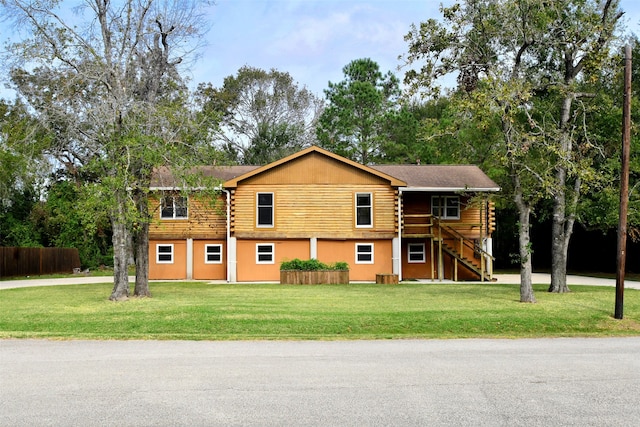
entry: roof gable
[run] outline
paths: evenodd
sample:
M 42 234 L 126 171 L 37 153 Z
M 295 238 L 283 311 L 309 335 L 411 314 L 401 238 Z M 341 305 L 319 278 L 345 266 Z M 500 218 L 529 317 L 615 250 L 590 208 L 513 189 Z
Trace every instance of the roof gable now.
M 399 187 L 406 186 L 405 182 L 376 169 L 355 162 L 316 146 L 312 146 L 301 151 L 269 164 L 261 167 L 229 180 L 224 183 L 224 188 L 236 188 L 240 182 L 282 184 L 286 183 L 315 184 L 364 183 L 368 181 L 385 182 L 390 186 Z

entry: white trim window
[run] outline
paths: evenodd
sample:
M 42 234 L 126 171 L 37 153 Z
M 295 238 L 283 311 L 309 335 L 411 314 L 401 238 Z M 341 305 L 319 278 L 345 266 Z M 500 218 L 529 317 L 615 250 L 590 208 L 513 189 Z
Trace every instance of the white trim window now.
M 222 244 L 205 244 L 205 264 L 222 264 Z
M 174 264 L 174 244 L 156 244 L 156 263 L 161 264 Z
M 167 195 L 162 197 L 161 204 L 161 210 L 160 214 L 162 219 L 188 219 L 188 204 L 187 197 L 171 195 Z
M 423 263 L 426 261 L 425 250 L 425 243 L 408 243 L 408 263 Z
M 356 220 L 356 228 L 369 228 L 373 227 L 373 197 L 372 193 L 355 193 L 355 206 L 356 210 L 355 214 Z
M 374 243 L 355 243 L 355 264 L 374 264 Z
M 261 243 L 256 245 L 256 264 L 275 264 L 275 251 L 273 243 Z
M 269 227 L 274 227 L 274 193 L 256 193 L 256 226 L 268 228 Z
M 438 217 L 442 219 L 460 219 L 460 200 L 459 196 L 432 196 L 431 201 L 431 211 L 434 217 Z

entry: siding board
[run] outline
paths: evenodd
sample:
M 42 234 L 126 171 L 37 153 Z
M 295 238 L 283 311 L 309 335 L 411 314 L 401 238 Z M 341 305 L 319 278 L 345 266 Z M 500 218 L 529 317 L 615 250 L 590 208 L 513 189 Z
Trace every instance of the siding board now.
M 268 170 L 242 181 L 242 185 L 285 185 L 289 184 L 308 185 L 314 184 L 327 185 L 338 185 L 345 184 L 358 185 L 385 184 L 389 187 L 389 182 L 380 177 L 354 167 L 319 153 L 312 153 Z
M 178 238 L 211 239 L 221 239 L 226 237 L 226 200 L 222 195 L 214 206 L 207 200 L 195 197 L 189 197 L 188 202 L 188 219 L 178 219 L 174 220 L 160 219 L 159 209 L 160 201 L 156 198 L 151 200 L 152 212 L 154 220 L 150 225 L 150 239 L 174 239 Z
M 268 239 L 276 236 L 291 237 L 306 237 L 357 238 L 378 236 L 380 238 L 387 238 L 395 233 L 396 218 L 395 203 L 395 190 L 386 185 L 361 185 L 356 187 L 349 185 L 244 185 L 235 191 L 234 230 L 236 236 L 251 236 L 255 233 Z M 256 192 L 273 192 L 275 201 L 275 223 L 273 228 L 256 228 Z M 372 228 L 356 228 L 355 223 L 355 192 L 369 192 L 373 194 L 374 214 L 374 223 Z

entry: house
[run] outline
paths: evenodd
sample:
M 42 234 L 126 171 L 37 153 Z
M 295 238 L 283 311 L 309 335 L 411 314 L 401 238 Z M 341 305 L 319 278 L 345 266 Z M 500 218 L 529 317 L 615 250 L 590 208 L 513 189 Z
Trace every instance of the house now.
M 150 279 L 191 279 L 224 280 L 231 282 L 279 281 L 279 264 L 285 260 L 315 258 L 326 263 L 344 261 L 350 265 L 350 281 L 374 281 L 377 273 L 396 274 L 402 279 L 490 280 L 492 275 L 491 236 L 494 229 L 494 208 L 488 196 L 500 188 L 476 166 L 412 165 L 363 165 L 313 146 L 265 166 L 215 166 L 202 168 L 202 172 L 222 181 L 218 200 L 207 200 L 197 197 L 197 191 L 183 192 L 167 169 L 156 171 L 152 187 L 157 197 L 153 215 L 157 218 L 150 228 Z

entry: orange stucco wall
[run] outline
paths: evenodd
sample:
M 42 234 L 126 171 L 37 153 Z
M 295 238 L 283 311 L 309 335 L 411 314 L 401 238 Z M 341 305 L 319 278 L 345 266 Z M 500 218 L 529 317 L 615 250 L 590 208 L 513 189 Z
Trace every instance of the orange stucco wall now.
M 308 259 L 310 255 L 310 242 L 306 239 L 267 241 L 259 240 L 238 240 L 237 245 L 237 278 L 238 282 L 263 281 L 279 281 L 280 262 L 296 258 Z M 351 281 L 375 281 L 376 274 L 383 273 L 387 274 L 392 272 L 392 242 L 388 240 L 348 240 L 344 241 L 330 240 L 318 240 L 317 254 L 320 261 L 327 263 L 341 261 L 349 263 Z M 187 240 L 152 240 L 149 247 L 150 267 L 149 278 L 153 280 L 183 280 L 187 278 Z M 226 242 L 222 240 L 193 240 L 193 280 L 226 280 L 227 252 Z M 402 243 L 402 271 L 403 279 L 431 279 L 430 244 L 425 241 L 426 263 L 408 263 L 407 242 Z M 374 243 L 374 264 L 356 264 L 355 255 L 355 243 Z M 275 260 L 273 264 L 256 264 L 256 247 L 257 243 L 274 243 Z M 205 248 L 206 244 L 222 244 L 222 264 L 205 264 Z M 172 264 L 158 263 L 156 254 L 157 244 L 174 244 L 174 259 Z M 445 279 L 454 279 L 454 263 L 448 255 L 443 254 L 443 271 Z M 465 268 L 459 265 L 458 280 L 470 280 L 476 277 Z M 437 264 L 437 245 L 434 245 L 434 278 L 438 279 Z
M 433 277 L 436 281 L 438 278 L 438 245 L 434 242 L 433 249 L 433 255 L 431 253 L 431 246 L 428 239 L 424 240 L 417 240 L 403 241 L 402 246 L 402 277 L 404 280 L 413 279 L 432 279 L 431 270 L 431 262 L 430 257 L 433 256 L 433 265 L 434 270 Z M 425 263 L 408 263 L 408 243 L 425 243 Z M 455 263 L 451 256 L 443 252 L 443 278 L 449 280 L 455 279 Z M 459 263 L 458 266 L 458 281 L 471 280 L 477 280 L 477 276 Z
M 224 240 L 193 240 L 193 279 L 200 280 L 226 280 L 226 264 L 227 260 L 226 253 L 226 244 Z M 205 261 L 205 246 L 210 244 L 218 244 L 222 245 L 221 249 L 222 253 L 222 264 L 207 264 Z
M 168 279 L 186 279 L 186 240 L 165 240 L 159 241 L 155 240 L 151 240 L 149 244 L 149 279 L 153 280 Z M 173 244 L 174 248 L 174 254 L 173 263 L 169 264 L 157 263 L 157 256 L 156 252 L 157 248 L 157 244 Z
M 412 240 L 410 241 L 403 241 L 402 246 L 402 273 L 403 279 L 432 279 L 431 270 L 431 248 L 428 240 Z M 420 263 L 408 263 L 408 243 L 425 243 L 425 261 Z M 434 258 L 434 278 L 437 278 L 437 246 L 434 244 L 434 252 L 436 252 L 436 258 Z
M 250 240 L 238 240 L 237 245 L 237 280 L 241 282 L 254 281 L 279 281 L 280 277 L 280 265 L 282 261 L 290 260 L 295 258 L 308 259 L 310 252 L 310 244 L 309 240 L 288 240 L 284 241 Z M 256 244 L 274 243 L 274 264 L 256 264 Z
M 346 241 L 326 240 L 318 240 L 318 259 L 323 262 L 328 263 L 343 261 L 349 264 L 350 271 L 349 276 L 350 280 L 359 281 L 375 281 L 377 274 L 391 274 L 393 269 L 392 260 L 392 240 L 350 240 Z M 356 256 L 355 247 L 356 243 L 374 243 L 374 264 L 356 264 Z

